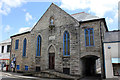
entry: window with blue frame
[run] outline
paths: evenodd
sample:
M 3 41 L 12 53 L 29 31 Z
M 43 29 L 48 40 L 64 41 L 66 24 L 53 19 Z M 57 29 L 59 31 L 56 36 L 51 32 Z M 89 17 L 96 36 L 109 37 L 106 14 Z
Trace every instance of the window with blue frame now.
M 63 41 L 63 56 L 69 56 L 70 54 L 70 37 L 68 31 L 66 31 L 64 32 Z
M 23 42 L 23 56 L 26 56 L 26 48 L 27 42 L 26 37 Z
M 15 48 L 17 51 L 19 44 L 19 42 L 18 38 L 15 42 Z
M 25 71 L 28 71 L 28 66 L 25 66 Z
M 37 45 L 36 52 L 36 56 L 40 56 L 41 54 L 41 38 L 40 34 L 37 38 Z
M 20 68 L 19 64 L 18 66 L 17 64 L 17 70 L 21 69 Z
M 94 29 L 92 28 L 88 28 L 86 29 L 85 30 L 85 45 L 88 46 L 94 46 Z

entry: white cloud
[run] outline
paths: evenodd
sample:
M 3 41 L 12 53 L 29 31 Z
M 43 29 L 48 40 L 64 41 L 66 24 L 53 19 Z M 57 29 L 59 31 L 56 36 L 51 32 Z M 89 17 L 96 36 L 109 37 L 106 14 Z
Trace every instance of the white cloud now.
M 22 11 L 26 12 L 26 9 L 22 9 Z
M 21 6 L 22 3 L 25 3 L 25 0 L 11 0 L 13 1 L 9 0 L 0 0 L 0 13 L 6 15 L 11 11 L 11 8 L 15 8 Z
M 62 2 L 60 7 L 63 8 L 70 10 L 73 10 L 81 8 L 82 9 L 86 8 L 90 5 L 86 4 L 90 2 L 87 0 L 61 0 L 61 2 Z
M 24 27 L 19 29 L 19 33 L 25 32 L 30 30 L 32 28 L 28 27 Z
M 113 19 L 112 18 L 108 18 L 107 16 L 106 20 L 108 24 L 109 22 L 109 24 L 113 23 Z
M 9 32 L 11 28 L 10 25 L 7 25 L 5 28 L 5 32 Z
M 27 23 L 29 20 L 32 20 L 32 15 L 31 14 L 27 12 L 25 16 L 26 18 Z
M 87 9 L 88 8 L 90 13 L 91 12 L 92 12 L 96 14 L 97 16 L 102 17 L 103 17 L 105 13 L 109 11 L 113 11 L 115 9 L 119 9 L 117 8 L 118 4 L 118 1 L 120 0 L 61 0 L 61 6 L 59 7 L 70 10 L 81 9 Z
M 118 9 L 117 11 L 116 9 L 114 18 L 117 19 L 118 19 Z M 120 14 L 120 13 L 119 12 L 119 14 Z

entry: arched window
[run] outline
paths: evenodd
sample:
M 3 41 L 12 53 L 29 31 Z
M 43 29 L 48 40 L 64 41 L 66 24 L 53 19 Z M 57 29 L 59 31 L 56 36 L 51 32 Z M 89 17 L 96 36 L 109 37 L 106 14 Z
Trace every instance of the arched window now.
M 54 25 L 54 18 L 52 17 L 50 17 L 50 25 Z
M 41 54 L 41 37 L 40 34 L 37 38 L 37 45 L 36 56 L 40 56 Z
M 69 56 L 70 54 L 70 37 L 68 32 L 66 31 L 64 32 L 63 41 L 63 56 Z
M 86 29 L 85 30 L 85 42 L 86 46 L 94 46 L 94 32 L 93 28 L 88 28 Z
M 23 56 L 26 56 L 26 50 L 27 42 L 26 37 L 23 42 Z

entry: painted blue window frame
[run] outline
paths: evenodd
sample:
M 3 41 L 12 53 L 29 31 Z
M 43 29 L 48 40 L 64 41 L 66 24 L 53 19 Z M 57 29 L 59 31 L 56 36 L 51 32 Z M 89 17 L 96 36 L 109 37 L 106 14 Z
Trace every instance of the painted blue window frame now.
M 15 42 L 15 50 L 17 50 L 19 45 L 19 40 L 18 38 Z
M 27 43 L 27 39 L 25 38 L 23 42 L 23 57 L 27 56 L 26 55 L 26 49 Z
M 28 66 L 25 65 L 25 71 L 28 71 Z
M 36 56 L 40 56 L 41 55 L 41 36 L 40 35 L 37 37 L 37 48 L 36 48 Z M 38 45 L 38 43 L 40 44 Z M 39 50 L 38 49 L 39 48 Z M 38 47 L 39 46 L 39 47 Z M 39 52 L 38 52 L 39 51 Z
M 86 48 L 88 46 L 94 46 L 94 29 L 92 28 L 88 28 L 84 30 L 85 34 L 85 44 Z M 93 41 L 93 45 L 90 44 L 91 43 L 90 38 L 90 30 L 92 30 Z M 89 45 L 86 45 L 87 41 L 86 43 L 86 31 L 88 31 L 89 44 Z
M 64 36 L 63 36 L 63 56 L 70 56 L 70 35 L 69 34 L 68 31 L 66 31 L 64 32 Z M 65 54 L 65 47 L 66 47 L 66 54 Z M 69 46 L 68 46 L 68 41 L 69 41 Z M 69 52 L 68 52 L 68 47 L 69 47 Z M 68 40 L 68 37 L 69 37 L 69 40 Z M 64 43 L 66 41 L 66 44 Z M 68 54 L 69 53 L 69 54 Z
M 18 66 L 17 64 L 17 70 L 21 69 L 20 68 L 19 64 Z

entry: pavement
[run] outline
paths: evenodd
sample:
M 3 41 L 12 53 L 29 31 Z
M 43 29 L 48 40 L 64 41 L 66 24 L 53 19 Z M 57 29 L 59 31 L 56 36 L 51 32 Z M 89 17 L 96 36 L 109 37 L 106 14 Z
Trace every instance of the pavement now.
M 7 72 L 0 72 L 0 79 L 3 80 L 64 80 L 62 79 L 54 79 L 42 78 L 29 76 L 23 76 L 23 74 L 21 73 Z
M 19 73 L 7 72 L 2 72 L 2 75 L 4 75 L 8 77 L 14 78 L 18 78 L 31 79 L 40 79 L 37 77 L 25 76 L 21 76 L 23 75 Z

